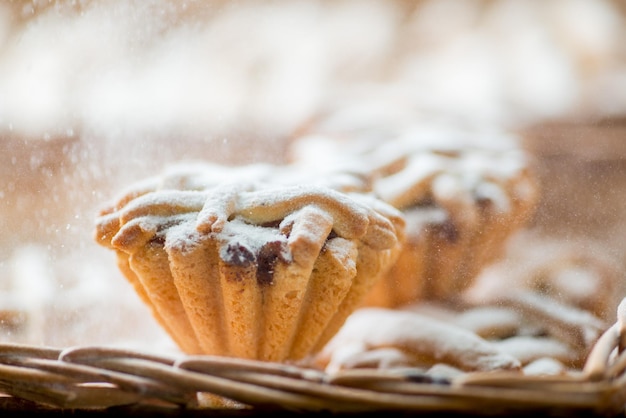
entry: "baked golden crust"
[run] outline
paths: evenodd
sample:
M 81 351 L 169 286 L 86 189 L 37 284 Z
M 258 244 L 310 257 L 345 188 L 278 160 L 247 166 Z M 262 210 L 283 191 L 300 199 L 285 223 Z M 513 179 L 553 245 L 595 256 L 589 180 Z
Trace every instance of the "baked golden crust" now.
M 366 299 L 366 306 L 396 307 L 422 300 L 452 301 L 470 285 L 480 270 L 500 256 L 507 239 L 526 224 L 538 202 L 539 192 L 530 155 L 523 151 L 517 138 L 506 133 L 466 129 L 450 125 L 408 124 L 383 131 L 388 133 L 382 138 L 339 128 L 330 131 L 322 125 L 313 126 L 310 133 L 294 140 L 291 155 L 297 164 L 314 164 L 324 158 L 331 159 L 329 163 L 367 178 L 373 195 L 399 209 L 405 218 L 407 236 L 402 252 L 383 280 L 377 283 Z
M 469 148 L 464 150 L 433 151 L 409 155 L 395 171 L 377 180 L 373 186 L 380 197 L 401 210 L 406 215 L 408 240 L 404 250 L 412 255 L 413 263 L 398 264 L 389 273 L 393 278 L 411 276 L 414 283 L 422 283 L 421 297 L 426 299 L 451 300 L 470 284 L 482 268 L 499 257 L 508 238 L 528 221 L 538 200 L 538 187 L 525 154 L 518 150 L 492 150 L 480 148 L 474 149 Z M 392 301 L 390 306 L 397 306 L 411 301 L 404 298 Z
M 179 176 L 176 182 L 146 182 L 130 189 L 101 213 L 97 220 L 95 236 L 97 242 L 117 252 L 122 262 L 122 270 L 144 301 L 151 306 L 157 319 L 184 351 L 263 359 L 274 361 L 301 358 L 320 348 L 339 328 L 380 276 L 396 258 L 404 238 L 404 218 L 395 208 L 370 196 L 342 192 L 323 186 L 310 184 L 288 185 L 263 181 L 194 182 L 202 186 L 184 191 L 192 182 Z
M 353 368 L 381 368 L 402 366 L 409 367 L 429 367 L 442 363 L 467 371 L 519 370 L 521 365 L 517 359 L 499 350 L 490 342 L 467 330 L 422 314 L 401 310 L 367 307 L 354 312 L 341 330 L 324 348 L 315 359 L 318 366 L 330 372 Z

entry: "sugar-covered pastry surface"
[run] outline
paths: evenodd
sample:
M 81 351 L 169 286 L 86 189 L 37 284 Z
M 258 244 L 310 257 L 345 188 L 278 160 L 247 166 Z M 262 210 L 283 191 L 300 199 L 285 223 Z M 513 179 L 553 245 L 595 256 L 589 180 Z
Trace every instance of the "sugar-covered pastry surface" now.
M 464 305 L 453 307 L 436 302 L 421 302 L 398 309 L 387 309 L 366 307 L 354 313 L 345 326 L 315 359 L 316 364 L 331 372 L 355 368 L 374 368 L 415 367 L 432 373 L 442 365 L 464 372 L 503 369 L 517 370 L 521 373 L 543 375 L 578 373 L 586 360 L 590 350 L 609 326 L 616 321 L 621 293 L 610 290 L 620 286 L 621 270 L 614 260 L 602 253 L 581 252 L 582 247 L 598 249 L 597 243 L 581 241 L 576 243 L 539 236 L 526 230 L 511 240 L 507 257 L 485 269 L 474 284 L 464 294 Z M 563 280 L 562 274 L 579 276 L 576 280 Z M 579 291 L 582 286 L 587 290 L 582 298 Z
M 374 191 L 382 198 L 402 209 L 425 199 L 430 192 L 436 197 L 468 194 L 458 199 L 489 200 L 500 212 L 508 212 L 511 200 L 532 201 L 533 186 L 521 181 L 511 191 L 510 184 L 532 165 L 532 158 L 520 146 L 520 138 L 507 132 L 490 129 L 477 129 L 449 122 L 432 122 L 415 115 L 412 123 L 396 129 L 388 135 L 371 138 L 365 134 L 350 132 L 347 127 L 326 133 L 323 125 L 310 127 L 311 133 L 295 138 L 289 149 L 291 160 L 305 166 L 313 166 L 321 160 L 325 165 L 339 170 L 360 172 L 367 171 L 373 178 Z M 370 117 L 372 126 L 385 128 L 388 122 L 381 116 L 382 111 L 377 109 L 378 113 L 370 112 L 362 117 Z
M 292 138 L 288 149 L 289 161 L 292 165 L 310 170 L 319 166 L 323 160 L 326 168 L 319 173 L 329 177 L 341 171 L 367 180 L 364 184 L 377 197 L 402 211 L 406 222 L 407 240 L 399 259 L 366 299 L 369 306 L 396 307 L 419 300 L 435 300 L 453 302 L 463 290 L 469 286 L 483 267 L 499 257 L 508 238 L 526 225 L 534 213 L 541 192 L 536 173 L 536 161 L 522 146 L 520 137 L 504 130 L 473 128 L 458 122 L 428 120 L 415 115 L 412 122 L 398 123 L 412 113 L 410 108 L 396 103 L 389 108 L 363 106 L 358 102 L 347 109 L 334 109 L 334 113 L 322 114 L 307 125 L 301 134 Z M 367 130 L 351 129 L 357 114 L 366 121 Z
M 150 307 L 154 317 L 185 353 L 231 356 L 270 361 L 298 360 L 320 349 L 358 306 L 362 297 L 395 259 L 404 238 L 404 219 L 398 210 L 372 196 L 323 186 L 286 166 L 221 166 L 214 164 L 196 165 L 190 171 L 185 164 L 168 170 L 159 178 L 152 178 L 128 188 L 102 209 L 95 222 L 94 240 L 117 254 L 120 269 L 144 303 Z

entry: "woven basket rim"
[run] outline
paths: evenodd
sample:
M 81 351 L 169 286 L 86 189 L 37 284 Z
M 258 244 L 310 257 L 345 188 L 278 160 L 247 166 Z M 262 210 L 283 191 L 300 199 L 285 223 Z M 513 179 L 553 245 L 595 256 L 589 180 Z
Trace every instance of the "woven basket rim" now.
M 101 346 L 80 346 L 61 348 L 11 343 L 0 343 L 0 406 L 4 409 L 99 411 L 113 408 L 157 409 L 194 411 L 206 409 L 227 409 L 233 411 L 272 411 L 354 413 L 389 411 L 409 413 L 440 413 L 475 414 L 485 410 L 497 415 L 523 412 L 576 414 L 583 413 L 606 415 L 623 413 L 626 402 L 626 354 L 623 350 L 624 326 L 617 322 L 604 332 L 592 348 L 580 373 L 555 376 L 539 376 L 505 371 L 465 373 L 457 378 L 435 379 L 418 369 L 364 369 L 346 370 L 331 374 L 323 371 L 297 365 L 205 355 L 162 355 L 131 349 Z

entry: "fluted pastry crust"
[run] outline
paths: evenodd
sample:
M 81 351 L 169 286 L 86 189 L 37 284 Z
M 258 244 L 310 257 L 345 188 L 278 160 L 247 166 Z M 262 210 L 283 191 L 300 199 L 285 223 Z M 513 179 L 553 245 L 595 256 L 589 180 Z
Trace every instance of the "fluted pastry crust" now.
M 464 289 L 468 287 L 482 268 L 499 257 L 508 238 L 527 223 L 538 201 L 539 191 L 529 154 L 522 150 L 516 137 L 500 132 L 472 131 L 454 127 L 422 124 L 393 130 L 386 138 L 337 131 L 321 134 L 312 129 L 312 133 L 294 140 L 291 156 L 298 164 L 313 164 L 325 157 L 328 163 L 368 178 L 372 194 L 400 210 L 405 217 L 407 238 L 402 253 L 387 275 L 387 279 L 379 281 L 367 298 L 366 305 L 396 307 L 426 299 L 453 302 Z
M 310 184 L 292 185 L 280 184 L 269 175 L 256 182 L 244 181 L 236 175 L 225 181 L 213 173 L 193 170 L 185 174 L 175 172 L 165 179 L 150 179 L 132 187 L 101 213 L 97 220 L 96 239 L 100 244 L 116 251 L 123 272 L 145 302 L 152 307 L 155 316 L 183 350 L 193 353 L 206 353 L 278 361 L 302 358 L 323 346 L 334 334 L 396 257 L 403 240 L 404 217 L 395 208 L 370 196 L 342 192 L 325 186 Z

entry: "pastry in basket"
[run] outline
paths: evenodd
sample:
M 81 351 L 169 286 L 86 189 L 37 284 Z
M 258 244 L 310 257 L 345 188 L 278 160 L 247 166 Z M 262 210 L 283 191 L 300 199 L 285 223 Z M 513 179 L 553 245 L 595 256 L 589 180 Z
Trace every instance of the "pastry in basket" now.
M 485 132 L 449 126 L 417 124 L 387 137 L 343 134 L 321 135 L 313 132 L 293 140 L 291 158 L 296 163 L 319 161 L 321 154 L 342 156 L 333 160 L 333 164 L 368 177 L 373 194 L 402 211 L 405 217 L 407 239 L 396 263 L 368 295 L 366 306 L 397 307 L 421 300 L 453 301 L 468 287 L 483 267 L 499 257 L 508 238 L 524 226 L 532 214 L 538 198 L 538 184 L 534 175 L 531 158 L 520 146 L 517 138 L 500 132 Z
M 111 205 L 104 209 L 97 218 L 96 240 L 116 252 L 121 269 L 145 303 L 151 307 L 156 318 L 185 352 L 232 356 L 273 361 L 297 360 L 316 352 L 330 339 L 396 257 L 403 239 L 404 220 L 398 210 L 368 195 L 341 192 L 330 187 L 303 182 L 299 185 L 289 185 L 287 179 L 300 179 L 298 175 L 288 176 L 283 169 L 269 170 L 267 166 L 234 168 L 198 165 L 186 170 L 176 170 L 159 179 L 154 178 L 133 186 Z M 250 182 L 243 178 L 253 178 L 260 181 Z
M 504 258 L 483 271 L 474 284 L 466 293 L 464 298 L 475 303 L 497 300 L 512 296 L 511 287 L 517 289 L 515 293 L 530 292 L 544 296 L 577 309 L 584 310 L 608 323 L 613 320 L 615 310 L 621 300 L 621 283 L 623 269 L 617 257 L 611 255 L 609 250 L 605 245 L 590 238 L 562 238 L 547 236 L 538 232 L 526 230 L 517 234 L 509 241 Z
M 552 336 L 578 351 L 580 355 L 586 354 L 607 327 L 620 301 L 622 268 L 619 262 L 607 254 L 606 248 L 590 239 L 565 239 L 550 237 L 531 231 L 522 231 L 510 240 L 505 257 L 484 269 L 473 284 L 463 295 L 464 302 L 474 305 L 485 305 L 489 304 L 509 307 L 522 314 L 543 334 Z
M 521 364 L 516 358 L 500 350 L 493 344 L 474 333 L 443 320 L 409 311 L 372 307 L 365 307 L 357 310 L 350 316 L 342 328 L 315 358 L 315 364 L 330 373 L 346 369 L 363 368 L 432 367 L 439 364 L 443 364 L 465 371 L 520 370 Z

